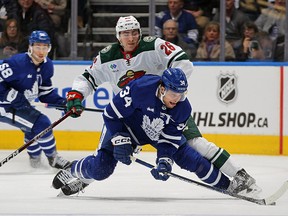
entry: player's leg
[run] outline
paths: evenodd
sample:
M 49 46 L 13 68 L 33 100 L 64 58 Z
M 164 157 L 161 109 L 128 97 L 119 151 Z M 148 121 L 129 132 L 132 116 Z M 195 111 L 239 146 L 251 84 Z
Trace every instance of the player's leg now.
M 48 127 L 51 123 L 47 116 L 44 115 L 40 112 L 32 107 L 28 107 L 30 108 L 25 108 L 18 110 L 11 109 L 11 111 L 7 111 L 4 116 L 0 118 L 2 122 L 5 122 L 11 125 L 20 129 L 24 132 L 25 136 L 24 140 L 26 144 L 26 142 L 32 139 L 41 132 Z M 56 150 L 55 139 L 52 130 L 44 135 L 36 142 L 27 147 L 27 151 L 30 157 L 30 163 L 32 167 L 39 167 L 41 164 L 40 156 L 41 158 L 41 153 L 43 150 L 47 157 L 50 165 L 57 168 L 62 168 L 70 162 L 58 155 Z
M 58 169 L 62 169 L 67 166 L 70 162 L 69 161 L 65 159 L 57 153 L 55 137 L 54 138 L 53 130 L 51 130 L 45 134 L 40 138 L 38 140 L 38 145 L 32 145 L 27 148 L 28 153 L 31 157 L 35 157 L 38 152 L 38 156 L 40 156 L 39 151 L 43 151 L 48 160 L 50 166 Z M 30 110 L 30 112 L 40 113 L 34 122 L 30 132 L 25 132 L 25 141 L 31 140 L 31 139 L 51 125 L 51 122 L 47 116 L 34 109 Z
M 229 187 L 230 183 L 229 179 L 226 175 L 222 174 L 220 170 L 212 164 L 205 158 L 192 148 L 186 143 L 180 147 L 174 155 L 173 158 L 176 164 L 181 168 L 195 173 L 200 179 L 206 183 L 218 188 L 225 189 L 225 190 Z
M 188 144 L 198 152 L 204 157 L 206 158 L 212 163 L 226 175 L 233 178 L 240 183 L 248 187 L 252 186 L 256 191 L 256 187 L 259 192 L 262 190 L 255 184 L 255 179 L 248 174 L 243 168 L 233 162 L 230 154 L 224 149 L 217 146 L 213 143 L 208 141 L 204 138 L 202 136 L 191 115 L 188 121 L 187 126 L 184 131 L 183 134 L 186 138 L 188 140 Z
M 236 177 L 231 180 L 225 175 L 221 173 L 219 169 L 212 164 L 205 158 L 187 144 L 183 144 L 177 151 L 172 158 L 176 161 L 174 162 L 183 169 L 193 172 L 203 181 L 215 187 L 227 190 L 227 191 L 248 196 L 253 196 L 258 193 L 258 188 L 251 187 L 243 183 L 243 181 L 239 181 Z
M 117 164 L 117 160 L 113 157 L 113 147 L 110 140 L 112 136 L 107 132 L 105 126 L 100 139 L 100 148 L 95 155 L 91 155 L 82 159 L 73 161 L 71 165 L 65 169 L 58 172 L 54 178 L 52 184 L 55 189 L 61 188 L 62 192 L 66 195 L 72 195 L 82 190 L 95 180 L 103 180 L 107 178 L 112 175 Z

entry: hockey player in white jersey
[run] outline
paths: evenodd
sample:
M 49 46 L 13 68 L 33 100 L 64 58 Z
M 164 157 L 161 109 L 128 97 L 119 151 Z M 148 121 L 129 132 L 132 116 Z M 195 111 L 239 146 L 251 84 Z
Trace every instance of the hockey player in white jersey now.
M 82 101 L 96 90 L 98 86 L 105 82 L 111 82 L 116 93 L 128 84 L 132 80 L 136 79 L 146 74 L 162 75 L 163 71 L 168 68 L 181 68 L 185 73 L 188 78 L 193 72 L 193 65 L 189 60 L 185 52 L 179 47 L 167 41 L 151 36 L 147 36 L 142 39 L 142 34 L 139 22 L 132 16 L 126 17 L 120 17 L 116 26 L 116 36 L 119 43 L 112 44 L 101 50 L 94 60 L 93 64 L 86 69 L 84 73 L 75 79 L 71 90 L 67 96 L 67 105 L 68 109 L 72 109 L 74 112 L 71 117 L 76 117 L 80 116 L 83 110 Z M 255 179 L 250 176 L 242 167 L 235 164 L 232 160 L 230 155 L 226 150 L 219 147 L 203 138 L 192 117 L 190 117 L 183 133 L 188 141 L 189 145 L 210 161 L 226 175 L 233 178 L 242 189 L 253 188 L 258 191 L 262 190 L 255 185 Z
M 53 88 L 51 79 L 54 73 L 53 64 L 51 60 L 47 56 L 51 48 L 50 36 L 44 31 L 33 31 L 29 38 L 29 48 L 27 53 L 23 53 L 17 54 L 8 59 L 4 59 L 2 64 L 0 66 L 0 122 L 7 123 L 22 130 L 26 134 L 24 138 L 26 142 L 32 139 L 41 132 L 48 127 L 51 123 L 48 117 L 31 106 L 30 102 L 34 101 L 37 97 L 42 102 L 62 105 L 66 103 L 66 99 L 58 95 L 55 89 Z M 27 147 L 27 151 L 30 157 L 30 163 L 33 168 L 39 168 L 41 165 L 41 155 L 43 151 L 48 160 L 50 166 L 57 168 L 62 168 L 68 165 L 70 162 L 66 160 L 57 153 L 55 139 L 52 131 L 45 134 L 36 142 Z
M 173 163 L 177 164 L 181 168 L 195 173 L 203 181 L 216 187 L 230 191 L 235 193 L 239 189 L 237 184 L 230 183 L 229 178 L 223 174 L 206 159 L 188 145 L 185 138 L 182 133 L 191 114 L 192 108 L 186 96 L 188 84 L 185 74 L 180 68 L 169 68 L 164 71 L 162 76 L 152 75 L 145 75 L 128 83 L 112 100 L 105 109 L 103 116 L 106 128 L 104 130 L 99 149 L 96 155 L 91 155 L 78 160 L 73 161 L 71 165 L 64 170 L 59 171 L 53 180 L 52 184 L 55 189 L 60 189 L 66 195 L 72 195 L 77 193 L 95 180 L 103 180 L 112 175 L 119 161 L 127 165 L 131 164 L 131 156 L 134 150 L 148 143 L 154 146 L 157 150 L 157 167 L 152 169 L 151 173 L 155 179 L 165 181 L 170 177 L 167 173 L 172 171 Z

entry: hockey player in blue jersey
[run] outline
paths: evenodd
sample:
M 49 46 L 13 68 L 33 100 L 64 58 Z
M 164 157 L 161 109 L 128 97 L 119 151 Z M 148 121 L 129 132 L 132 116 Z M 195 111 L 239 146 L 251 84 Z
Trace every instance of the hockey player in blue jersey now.
M 174 162 L 183 169 L 193 172 L 205 182 L 219 188 L 234 192 L 238 185 L 234 184 L 205 158 L 189 146 L 185 138 L 182 134 L 192 110 L 190 103 L 186 97 L 186 93 L 188 84 L 184 72 L 178 68 L 171 68 L 164 71 L 163 76 L 153 75 L 146 75 L 131 82 L 116 95 L 108 105 L 105 110 L 103 116 L 106 127 L 104 130 L 99 149 L 95 155 L 91 155 L 75 161 L 65 169 L 58 172 L 54 178 L 52 184 L 55 189 L 60 189 L 66 195 L 72 195 L 77 193 L 95 180 L 103 180 L 109 177 L 113 173 L 118 161 L 128 165 L 132 162 L 130 157 L 137 148 L 149 143 L 157 149 L 157 167 L 150 171 L 155 179 L 166 181 L 169 177 L 166 172 L 172 172 L 172 167 Z
M 66 103 L 66 99 L 58 95 L 55 89 L 53 88 L 51 79 L 54 72 L 53 63 L 47 56 L 51 48 L 51 44 L 50 39 L 47 33 L 43 31 L 33 31 L 29 38 L 29 48 L 27 53 L 23 53 L 17 54 L 8 59 L 4 59 L 2 64 L 0 66 L 0 122 L 7 123 L 20 129 L 24 132 L 25 136 L 24 140 L 26 142 L 30 140 L 49 126 L 51 123 L 48 117 L 31 106 L 30 102 L 34 101 L 37 97 L 42 102 L 62 105 Z M 56 143 L 52 130 L 41 137 L 38 141 L 27 147 L 27 151 L 30 157 L 30 163 L 32 167 L 37 168 L 41 166 L 41 156 L 42 150 L 48 159 L 50 166 L 57 168 L 64 168 L 69 162 L 59 155 L 56 150 Z
M 86 68 L 83 74 L 76 77 L 73 83 L 72 90 L 67 93 L 67 109 L 73 111 L 72 117 L 79 117 L 84 109 L 82 102 L 97 89 L 99 85 L 108 82 L 112 85 L 114 91 L 117 93 L 131 81 L 140 77 L 146 74 L 162 75 L 164 70 L 168 68 L 181 68 L 188 78 L 193 70 L 193 65 L 189 60 L 185 52 L 178 46 L 162 39 L 151 36 L 142 37 L 142 30 L 139 23 L 135 17 L 131 16 L 125 16 L 118 19 L 116 26 L 116 37 L 119 42 L 109 45 L 101 50 L 95 58 L 92 65 Z M 189 145 L 207 159 L 224 174 L 232 178 L 234 183 L 238 185 L 238 191 L 246 191 L 250 193 L 252 191 L 256 193 L 262 191 L 255 183 L 255 179 L 248 174 L 243 167 L 235 163 L 229 153 L 224 149 L 217 146 L 203 137 L 191 115 L 188 120 L 186 129 L 183 133 Z

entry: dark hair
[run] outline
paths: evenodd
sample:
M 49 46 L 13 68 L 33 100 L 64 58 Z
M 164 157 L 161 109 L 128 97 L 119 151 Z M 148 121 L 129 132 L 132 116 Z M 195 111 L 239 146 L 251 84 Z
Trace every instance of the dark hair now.
M 22 41 L 23 39 L 22 33 L 21 33 L 19 25 L 17 20 L 13 18 L 9 19 L 7 19 L 4 26 L 4 30 L 1 37 L 1 43 L 4 44 L 9 43 L 9 37 L 7 33 L 7 29 L 9 25 L 13 22 L 15 22 L 17 30 L 17 34 L 16 37 L 18 42 Z
M 243 26 L 243 31 L 244 33 L 245 29 L 253 29 L 255 33 L 258 33 L 259 32 L 258 28 L 254 22 L 249 22 L 251 21 L 244 23 Z

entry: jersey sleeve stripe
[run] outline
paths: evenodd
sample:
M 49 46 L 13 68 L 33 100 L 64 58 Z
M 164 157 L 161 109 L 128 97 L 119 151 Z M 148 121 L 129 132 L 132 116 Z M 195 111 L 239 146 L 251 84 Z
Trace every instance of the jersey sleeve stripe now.
M 96 90 L 98 86 L 97 86 L 93 77 L 87 70 L 82 74 L 84 76 L 87 81 L 91 84 L 92 88 L 96 91 Z
M 119 118 L 123 118 L 123 117 L 119 111 L 118 110 L 113 101 L 112 99 L 110 103 L 112 109 L 117 116 Z
M 180 146 L 176 144 L 165 139 L 159 139 L 158 143 L 167 143 L 172 145 L 176 148 L 178 149 L 179 147 Z
M 45 91 L 41 91 L 38 95 L 38 97 L 42 97 L 41 96 L 50 94 L 53 90 L 53 88 L 49 88 L 51 89 Z
M 172 62 L 176 60 L 176 58 L 177 58 L 182 55 L 186 55 L 186 53 L 182 50 L 178 52 L 169 60 L 167 67 L 168 68 L 170 68 L 172 64 Z
M 181 136 L 174 136 L 166 134 L 162 132 L 161 135 L 165 138 L 172 140 L 181 140 Z
M 139 146 L 140 144 L 140 142 L 139 141 L 133 132 L 130 127 L 125 124 L 126 127 L 133 139 Z

